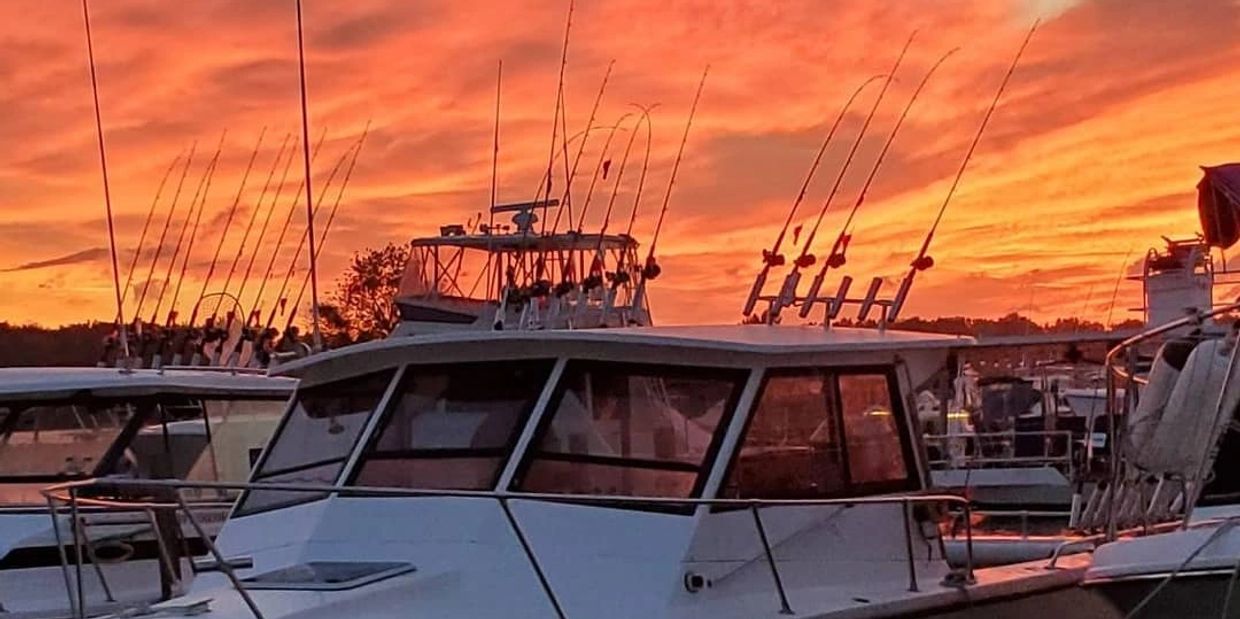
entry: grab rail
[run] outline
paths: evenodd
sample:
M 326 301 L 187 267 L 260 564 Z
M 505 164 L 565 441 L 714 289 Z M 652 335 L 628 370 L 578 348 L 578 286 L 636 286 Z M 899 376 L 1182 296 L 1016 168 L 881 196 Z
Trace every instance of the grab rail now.
M 263 614 L 214 542 L 194 516 L 192 507 L 178 495 L 176 501 L 110 499 L 80 496 L 82 488 L 179 490 L 192 489 L 327 493 L 343 496 L 374 496 L 416 498 L 476 498 L 496 501 L 503 511 L 544 592 L 560 619 L 566 619 L 566 614 L 524 532 L 507 504 L 513 499 L 595 505 L 738 507 L 747 509 L 752 513 L 755 525 L 779 600 L 781 614 L 793 614 L 784 583 L 761 517 L 761 509 L 769 507 L 820 506 L 899 505 L 903 512 L 906 555 L 909 577 L 908 591 L 918 591 L 916 560 L 913 551 L 911 508 L 915 505 L 958 505 L 964 514 L 966 538 L 966 560 L 963 582 L 969 584 L 974 582 L 973 540 L 970 501 L 964 497 L 951 494 L 922 494 L 822 499 L 744 499 L 645 497 L 462 490 L 443 490 L 253 482 L 197 482 L 174 480 L 87 479 L 53 485 L 41 491 L 55 520 L 57 502 L 76 508 L 81 505 L 127 509 L 184 511 L 187 519 L 248 607 L 255 619 L 263 619 Z M 85 618 L 85 608 L 79 576 L 76 600 L 71 587 L 68 594 L 76 617 Z M 67 587 L 71 580 L 69 562 L 62 545 L 61 565 Z M 161 536 L 155 535 L 162 553 L 166 551 Z M 81 559 L 79 554 L 75 558 L 79 575 Z
M 927 445 L 933 444 L 943 446 L 950 440 L 963 440 L 972 439 L 981 442 L 991 439 L 1011 439 L 1035 437 L 1042 437 L 1044 441 L 1043 456 L 985 456 L 978 454 L 965 454 L 959 459 L 947 456 L 929 461 L 929 464 L 939 470 L 981 468 L 986 465 L 1041 466 L 1057 464 L 1067 466 L 1070 478 L 1075 466 L 1073 446 L 1074 438 L 1071 430 L 1024 430 L 1003 432 L 971 432 L 955 434 L 928 434 L 923 437 Z M 1049 451 L 1061 451 L 1050 447 L 1061 441 L 1063 442 L 1062 455 L 1049 455 Z

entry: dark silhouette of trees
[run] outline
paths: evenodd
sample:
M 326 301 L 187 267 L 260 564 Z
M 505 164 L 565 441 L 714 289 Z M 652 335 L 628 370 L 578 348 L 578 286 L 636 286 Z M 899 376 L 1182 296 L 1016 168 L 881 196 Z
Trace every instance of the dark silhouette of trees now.
M 399 323 L 399 315 L 393 299 L 397 293 L 409 251 L 407 246 L 390 243 L 379 249 L 366 249 L 355 254 L 350 265 L 338 279 L 328 303 L 320 306 L 320 325 L 326 344 L 333 348 L 352 343 L 385 338 Z

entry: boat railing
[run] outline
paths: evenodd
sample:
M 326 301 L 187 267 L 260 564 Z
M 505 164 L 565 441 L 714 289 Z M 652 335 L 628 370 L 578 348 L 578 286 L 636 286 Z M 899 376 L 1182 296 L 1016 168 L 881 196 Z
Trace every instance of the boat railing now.
M 511 510 L 513 500 L 612 506 L 637 506 L 649 508 L 675 508 L 696 507 L 743 509 L 750 512 L 782 614 L 794 614 L 761 512 L 768 508 L 831 506 L 845 508 L 874 505 L 897 505 L 901 507 L 909 591 L 919 591 L 919 586 L 913 535 L 915 507 L 926 506 L 961 509 L 966 530 L 966 559 L 963 571 L 953 571 L 946 581 L 957 587 L 974 583 L 971 505 L 967 498 L 951 494 L 909 494 L 843 498 L 805 499 L 746 499 L 643 497 L 491 491 L 412 489 L 380 487 L 252 482 L 202 482 L 175 480 L 88 479 L 54 485 L 42 490 L 52 517 L 67 597 L 76 619 L 86 618 L 83 579 L 83 548 L 87 543 L 74 526 L 69 544 L 75 548 L 71 562 L 56 514 L 69 510 L 73 522 L 79 522 L 78 513 L 82 506 L 144 511 L 155 527 L 160 512 L 181 513 L 203 543 L 214 563 L 199 566 L 191 562 L 192 570 L 219 570 L 228 580 L 256 619 L 264 619 L 261 611 L 235 569 L 248 563 L 242 558 L 226 558 L 180 492 L 184 490 L 267 491 L 365 497 L 430 498 L 458 498 L 496 501 L 558 619 L 568 619 L 543 567 L 533 551 L 528 537 Z M 165 569 L 172 571 L 175 554 L 157 530 L 158 558 Z M 686 573 L 685 588 L 694 592 L 693 582 L 705 578 Z M 111 493 L 129 496 L 107 496 Z
M 1075 471 L 1074 437 L 1070 430 L 1024 430 L 1001 432 L 974 432 L 951 434 L 932 434 L 924 436 L 926 447 L 937 447 L 940 456 L 928 461 L 932 468 L 940 470 L 1013 467 L 1054 467 L 1062 470 L 1071 479 Z M 1041 443 L 1036 455 L 1018 455 L 1021 450 L 1018 443 L 1023 439 Z

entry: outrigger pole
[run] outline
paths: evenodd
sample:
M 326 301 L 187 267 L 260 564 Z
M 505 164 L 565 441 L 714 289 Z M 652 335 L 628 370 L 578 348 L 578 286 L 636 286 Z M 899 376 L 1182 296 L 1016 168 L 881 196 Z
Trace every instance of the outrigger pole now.
M 933 258 L 927 254 L 935 233 L 983 134 L 1011 77 L 1016 69 L 1023 54 L 1039 25 L 1040 19 L 1033 24 L 1018 50 L 993 99 L 971 143 L 932 225 L 928 231 L 917 255 L 910 265 L 910 269 L 901 283 L 887 316 L 887 321 L 895 321 L 902 308 L 917 272 L 926 270 L 932 267 L 934 263 Z
M 796 292 L 800 279 L 800 270 L 813 265 L 816 261 L 816 257 L 810 253 L 814 239 L 833 200 L 839 189 L 872 120 L 917 33 L 916 29 L 909 37 L 897 58 L 892 68 L 887 74 L 882 87 L 853 143 L 829 193 L 820 210 L 814 225 L 807 236 L 800 255 L 794 261 L 792 269 L 786 277 L 777 297 L 772 301 L 767 316 L 767 322 L 774 323 L 777 319 L 782 308 L 793 304 L 796 300 Z
M 668 184 L 662 204 L 661 209 L 641 273 L 642 277 L 639 283 L 631 305 L 634 310 L 643 306 L 645 289 L 647 281 L 656 279 L 661 274 L 661 269 L 657 263 L 655 253 L 663 224 L 669 208 L 670 199 L 687 141 L 710 68 L 708 64 L 704 69 L 691 105 L 685 128 L 670 174 Z
M 82 0 L 82 5 L 94 108 L 94 112 L 106 213 L 112 271 L 117 312 L 116 321 L 121 358 L 129 358 L 129 347 L 121 286 L 118 256 L 107 166 L 105 142 L 101 117 L 96 67 L 94 58 L 89 9 L 87 0 Z
M 953 48 L 940 57 L 936 63 L 926 72 L 898 119 L 882 148 L 859 192 L 856 200 L 845 220 L 827 258 L 812 282 L 809 290 L 799 310 L 799 315 L 802 319 L 808 316 L 817 300 L 821 288 L 829 269 L 842 267 L 846 262 L 846 250 L 852 238 L 851 228 L 853 220 L 865 200 L 867 193 L 900 129 L 920 94 L 935 72 L 947 58 L 957 52 L 960 48 Z M 827 308 L 828 319 L 832 318 L 832 308 Z M 840 293 L 839 298 L 845 297 Z
M 814 158 L 809 171 L 779 233 L 770 249 L 762 252 L 763 267 L 756 277 L 742 312 L 746 317 L 752 314 L 770 271 L 773 267 L 782 266 L 785 262 L 785 257 L 779 252 L 788 230 L 795 216 L 820 165 L 822 159 L 836 132 L 854 101 L 869 84 L 886 76 L 881 73 L 869 78 L 854 90 L 836 117 Z
M 302 0 L 296 0 L 297 34 L 299 60 L 300 94 L 304 172 L 304 180 L 306 192 L 307 237 L 309 241 L 309 267 L 312 295 L 312 317 L 313 351 L 317 352 L 322 349 L 322 337 L 319 316 L 316 242 L 314 236 L 314 217 L 316 209 L 312 199 L 312 184 L 311 157 L 309 149 L 309 129 L 304 42 Z

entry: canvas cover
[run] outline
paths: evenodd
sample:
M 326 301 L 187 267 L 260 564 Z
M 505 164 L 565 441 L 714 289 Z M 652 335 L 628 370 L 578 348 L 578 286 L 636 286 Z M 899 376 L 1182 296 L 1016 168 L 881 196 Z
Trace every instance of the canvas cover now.
M 1240 162 L 1211 167 L 1202 167 L 1203 177 L 1198 186 L 1198 208 L 1205 240 L 1209 245 L 1226 249 L 1235 244 L 1240 238 Z

